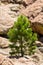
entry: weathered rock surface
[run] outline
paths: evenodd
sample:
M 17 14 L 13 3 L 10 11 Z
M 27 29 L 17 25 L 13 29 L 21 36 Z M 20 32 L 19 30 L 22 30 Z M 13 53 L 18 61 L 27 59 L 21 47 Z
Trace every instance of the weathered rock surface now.
M 20 14 L 19 10 L 23 8 L 22 4 L 21 6 L 18 4 L 13 4 L 15 5 L 11 4 L 7 4 L 9 5 L 0 5 L 0 34 L 6 34 L 11 27 L 13 27 L 14 22 L 19 14 Z
M 36 53 L 32 56 L 29 56 L 25 57 L 27 56 L 19 58 L 17 59 L 18 58 L 13 58 L 13 56 L 10 60 L 8 57 L 5 53 L 4 50 L 1 54 L 0 52 L 0 64 L 5 65 L 6 65 L 7 62 L 7 65 L 9 64 L 12 65 L 10 64 L 14 65 L 12 64 L 17 65 L 21 65 L 19 64 L 24 65 L 39 65 L 43 64 L 42 60 L 43 61 L 42 59 L 43 57 L 40 51 L 36 51 L 38 52 Z M 3 53 L 4 51 L 4 55 Z M 11 59 L 12 59 L 12 60 L 11 61 Z M 12 61 L 13 61 L 13 62 L 12 63 Z
M 40 63 L 40 65 L 43 65 L 43 63 Z
M 9 40 L 5 38 L 1 37 L 0 38 L 0 47 L 5 48 L 6 46 L 7 48 L 9 44 L 11 44 L 11 42 L 9 42 Z
M 22 63 L 17 61 L 17 62 L 14 63 L 14 65 L 37 65 L 35 63 L 30 61 L 25 63 Z M 31 62 L 31 63 L 30 64 L 30 62 Z
M 0 65 L 36 65 L 35 62 L 29 59 L 24 58 L 14 59 L 14 62 L 6 56 L 2 55 L 1 53 L 0 56 Z
M 20 58 L 15 60 L 17 61 L 14 62 L 14 65 L 36 65 L 34 61 L 31 60 L 33 59 L 29 60 L 31 59 L 27 59 L 23 57 Z M 31 62 L 31 63 L 30 64 L 30 62 Z
M 32 19 L 32 26 L 33 30 L 43 35 L 43 12 L 41 13 L 36 17 L 35 17 L 33 21 Z
M 27 8 L 22 11 L 20 11 L 30 19 L 32 24 L 33 30 L 43 35 L 43 0 L 39 0 L 35 1 L 32 5 L 28 6 L 27 7 Z M 38 4 L 37 5 L 37 3 L 38 3 Z M 41 14 L 41 12 L 42 12 L 42 13 Z
M 25 4 L 29 5 L 30 4 L 31 4 L 35 1 L 37 0 L 23 0 Z
M 13 61 L 5 56 L 1 54 L 0 55 L 0 65 L 14 65 Z
M 18 16 L 18 15 L 22 13 L 23 14 L 27 16 L 31 21 L 33 30 L 36 32 L 37 32 L 43 35 L 43 21 L 42 23 L 43 19 L 43 0 L 37 0 L 32 4 L 31 4 L 25 8 L 21 5 L 17 4 L 9 4 L 5 6 L 4 4 L 4 6 L 0 6 L 0 22 L 1 20 L 0 25 L 0 34 L 5 33 L 13 26 L 14 22 L 11 22 L 15 20 L 13 19 Z M 30 1 L 31 2 L 33 2 L 33 0 L 23 0 L 25 3 L 26 1 L 26 3 Z M 18 2 L 23 1 L 21 0 L 15 0 Z M 7 0 L 7 1 L 8 1 L 9 0 Z M 38 3 L 38 4 L 37 5 L 37 3 Z M 41 14 L 41 12 L 42 12 L 42 13 Z M 1 22 L 2 22 L 2 23 L 1 24 Z
M 0 1 L 5 2 L 13 2 L 13 0 L 0 0 Z
M 22 3 L 26 4 L 27 5 L 31 4 L 35 1 L 33 0 L 14 0 L 19 3 L 19 2 Z
M 43 47 L 41 47 L 38 48 L 40 51 L 41 52 L 43 53 Z
M 24 4 L 28 5 L 33 3 L 35 1 L 33 0 L 0 0 L 3 2 L 13 2 L 14 3 L 15 2 Z
M 23 5 L 19 5 L 21 4 L 12 4 L 8 3 L 10 4 L 7 3 L 6 5 L 0 2 L 0 34 L 6 34 L 11 27 L 13 27 L 14 21 L 15 21 L 17 16 L 22 13 L 28 17 L 31 21 L 33 30 L 36 32 L 37 32 L 43 35 L 43 0 L 4 0 L 0 0 L 1 1 L 6 2 L 4 3 L 9 2 L 15 2 L 16 1 L 16 3 L 20 3 L 23 4 Z M 8 47 L 9 43 L 10 44 L 12 43 L 8 41 L 8 39 L 1 37 L 0 38 L 0 65 L 43 65 L 43 52 L 42 54 L 43 50 L 43 43 L 42 43 L 38 41 L 36 41 L 36 45 L 38 46 L 38 49 L 36 53 L 32 56 L 30 57 L 32 58 L 24 57 L 26 58 L 22 57 L 24 58 L 18 58 L 20 59 L 13 58 L 13 62 L 9 57 L 8 59 L 10 49 Z M 29 6 L 25 6 L 27 7 L 26 8 L 23 6 L 24 4 L 24 3 Z M 41 40 L 43 41 L 42 37 Z M 33 4 L 32 5 L 32 3 L 33 3 Z M 15 59 L 16 59 L 16 60 L 15 61 Z
M 43 43 L 39 41 L 34 42 L 36 43 L 37 47 L 43 47 Z
M 9 55 L 10 49 L 9 48 L 5 48 L 5 49 L 0 48 L 0 54 L 4 55 L 5 56 L 9 56 L 10 54 Z
M 43 2 L 42 2 L 39 0 L 39 3 L 38 0 L 36 1 L 34 1 L 36 2 L 31 5 L 26 7 L 28 8 L 24 9 L 26 10 L 21 11 L 24 15 L 28 16 L 30 19 L 31 21 L 31 17 L 33 20 L 43 9 Z M 38 4 L 37 5 L 37 3 L 38 3 Z M 42 1 L 43 1 L 43 0 L 42 0 Z
M 43 52 L 42 54 L 38 48 L 37 49 L 35 54 L 31 56 L 36 63 L 40 63 L 38 62 L 43 61 Z
M 8 30 L 9 29 L 13 26 L 14 22 L 14 20 L 15 19 L 11 18 L 11 16 L 7 13 L 9 9 L 4 7 L 5 6 L 0 6 L 0 34 L 4 34 L 3 33 L 5 34 Z

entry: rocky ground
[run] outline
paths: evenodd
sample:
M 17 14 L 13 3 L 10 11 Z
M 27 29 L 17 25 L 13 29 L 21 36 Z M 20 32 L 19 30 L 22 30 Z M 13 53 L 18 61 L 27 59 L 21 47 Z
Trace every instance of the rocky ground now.
M 24 65 L 43 65 L 43 0 L 0 0 L 0 65 L 21 65 L 19 64 Z M 38 33 L 39 40 L 37 41 L 36 42 L 37 47 L 36 52 L 34 55 L 30 56 L 26 56 L 19 58 L 14 57 L 16 58 L 9 58 L 10 55 L 9 54 L 10 49 L 8 47 L 9 44 L 13 44 L 10 42 L 9 41 L 7 35 L 8 30 L 12 27 L 13 27 L 14 21 L 16 21 L 18 16 L 18 15 L 22 14 L 23 14 L 28 17 L 31 21 L 31 23 L 33 30 L 34 31 Z

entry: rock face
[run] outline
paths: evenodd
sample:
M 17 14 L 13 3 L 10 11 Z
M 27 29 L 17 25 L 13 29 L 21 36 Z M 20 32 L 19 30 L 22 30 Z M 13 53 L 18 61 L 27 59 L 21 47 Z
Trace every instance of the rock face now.
M 28 6 L 27 7 L 25 10 L 21 11 L 22 13 L 28 17 L 31 21 L 33 30 L 43 35 L 43 0 L 36 0 L 32 5 Z M 37 5 L 37 3 L 38 3 L 38 4 Z M 41 12 L 42 12 L 42 13 L 41 14 Z
M 0 0 L 0 33 L 2 36 L 3 34 L 7 34 L 8 30 L 13 27 L 14 22 L 17 18 L 19 14 L 21 14 L 21 13 L 27 16 L 31 20 L 31 23 L 32 25 L 31 25 L 33 29 L 33 31 L 37 32 L 43 35 L 43 0 Z M 9 53 L 10 52 L 10 48 L 8 48 L 8 46 L 9 44 L 13 44 L 11 42 L 9 42 L 9 40 L 0 36 L 0 65 L 43 65 L 43 43 L 42 42 L 43 42 L 43 38 L 41 38 L 41 42 L 38 41 L 36 41 L 36 45 L 37 45 L 38 49 L 36 50 L 36 53 L 34 55 L 31 56 L 27 56 L 27 55 L 23 57 L 17 59 L 17 58 L 8 58 L 10 54 Z M 13 3 L 10 3 L 10 2 L 13 2 Z M 19 3 L 17 4 L 17 3 Z M 22 3 L 20 4 L 20 3 Z M 23 6 L 23 5 L 25 5 Z M 30 57 L 32 57 L 30 58 Z M 13 59 L 11 60 L 11 59 Z M 9 2 L 9 3 L 8 3 Z M 15 4 L 16 3 L 16 4 Z M 25 7 L 24 7 L 25 6 Z
M 14 20 L 15 19 L 11 18 L 11 16 L 7 13 L 9 9 L 4 7 L 5 6 L 0 6 L 0 34 L 6 33 L 10 27 L 11 28 L 13 26 Z
M 4 34 L 2 33 L 6 34 L 4 33 L 8 32 L 9 29 L 13 26 L 15 18 L 16 17 L 21 13 L 25 15 L 31 20 L 33 31 L 37 32 L 43 35 L 43 0 L 34 0 L 36 1 L 32 0 L 23 0 L 23 1 L 23 2 L 28 3 L 30 3 L 34 2 L 34 3 L 29 5 L 29 4 L 28 5 L 26 8 L 21 5 L 17 4 L 9 4 L 5 6 L 4 4 L 4 6 L 0 6 L 0 22 L 1 20 L 0 25 L 0 34 Z M 17 2 L 21 2 L 22 0 L 17 0 L 15 1 Z M 3 1 L 12 1 L 10 0 L 0 0 Z M 38 3 L 38 4 L 37 5 L 37 3 Z M 13 21 L 13 22 L 12 23 L 12 21 Z
M 39 0 L 39 3 L 38 0 L 36 1 L 32 4 L 28 6 L 27 7 L 25 10 L 21 11 L 23 14 L 30 18 L 30 20 L 34 19 L 41 11 L 42 13 L 43 7 L 43 0 L 42 1 L 42 2 Z M 37 5 L 37 3 L 38 3 L 38 4 Z
M 15 5 L 11 4 L 7 4 L 9 5 L 0 5 L 0 34 L 6 34 L 11 27 L 13 27 L 14 22 L 19 14 L 20 14 L 19 10 L 23 8 L 22 4 L 21 6 L 18 4 L 13 4 Z
M 7 48 L 9 44 L 11 44 L 11 42 L 9 42 L 9 40 L 5 38 L 1 37 L 0 38 L 0 47 L 5 48 L 6 46 Z

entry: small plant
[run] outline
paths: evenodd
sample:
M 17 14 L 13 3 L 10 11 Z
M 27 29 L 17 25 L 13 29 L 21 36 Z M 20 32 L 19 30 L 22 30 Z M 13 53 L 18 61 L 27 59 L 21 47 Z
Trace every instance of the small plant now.
M 32 32 L 32 28 L 31 27 L 30 22 L 26 16 L 22 15 L 20 15 L 17 20 L 18 21 L 14 22 L 14 24 L 13 28 L 9 30 L 8 35 L 9 38 L 11 42 L 14 42 L 8 46 L 12 49 L 11 50 L 10 54 L 12 55 L 16 54 L 14 55 L 20 55 L 20 53 L 22 57 L 23 56 L 26 54 L 30 54 L 30 55 L 34 53 L 36 48 L 35 42 L 37 39 L 37 34 Z

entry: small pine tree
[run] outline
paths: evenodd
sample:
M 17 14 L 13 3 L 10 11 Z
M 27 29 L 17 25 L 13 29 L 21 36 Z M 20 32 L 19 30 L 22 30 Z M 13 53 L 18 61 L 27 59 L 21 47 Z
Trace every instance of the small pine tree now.
M 35 42 L 37 39 L 37 34 L 32 32 L 32 29 L 30 25 L 30 22 L 26 16 L 22 15 L 20 15 L 17 20 L 18 21 L 14 22 L 14 24 L 13 28 L 9 30 L 8 35 L 9 38 L 11 42 L 14 42 L 8 46 L 12 49 L 11 50 L 10 54 L 12 55 L 16 54 L 17 55 L 21 54 L 21 56 L 25 55 L 26 54 L 33 54 L 35 51 L 36 47 Z

